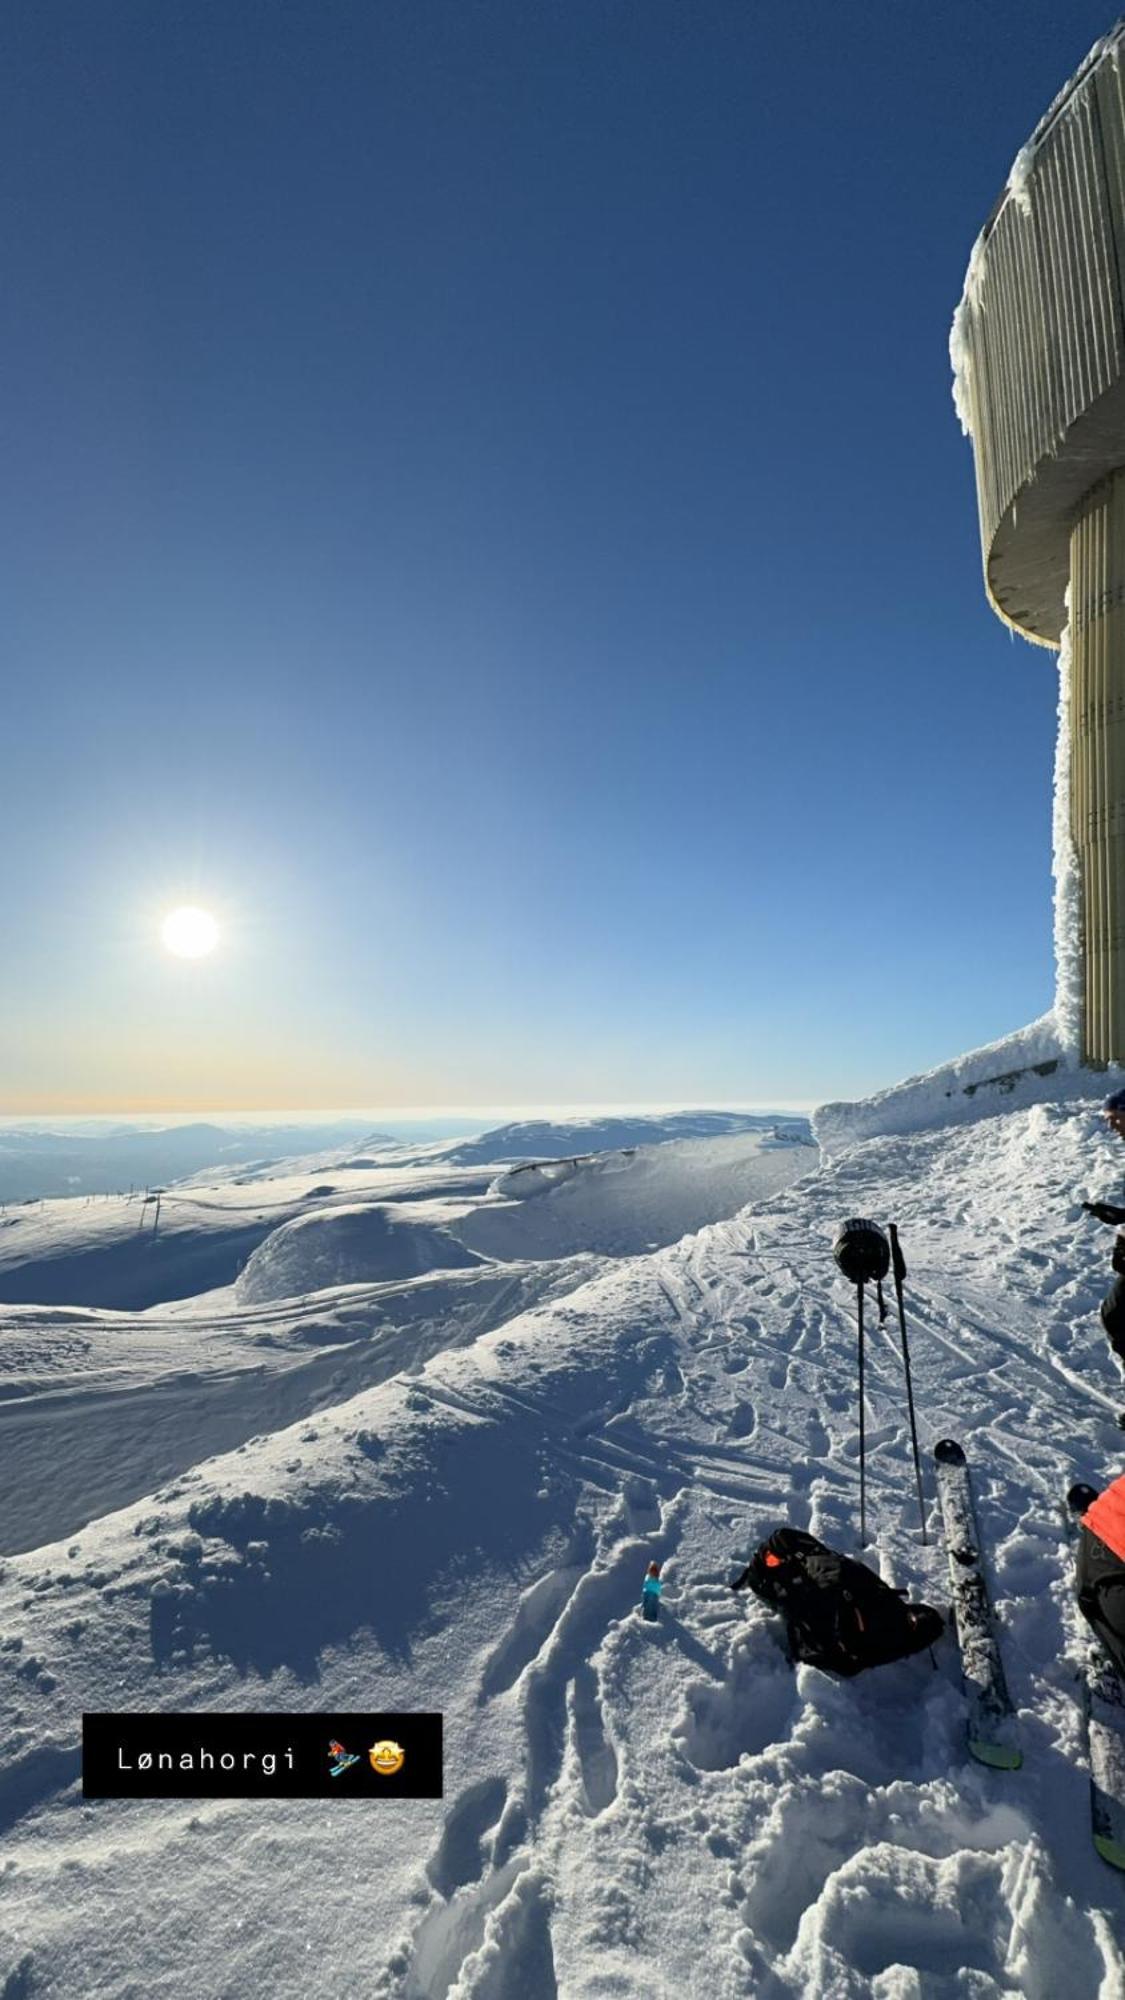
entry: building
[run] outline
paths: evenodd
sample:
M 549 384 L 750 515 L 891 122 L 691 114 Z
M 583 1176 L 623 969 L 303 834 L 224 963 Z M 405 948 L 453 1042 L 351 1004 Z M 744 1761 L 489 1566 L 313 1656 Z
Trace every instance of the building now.
M 986 591 L 997 615 L 1031 641 L 1063 651 L 1069 686 L 1060 738 L 1078 885 L 1073 920 L 1078 930 L 1081 1058 L 1091 1066 L 1125 1062 L 1125 289 L 1125 19 L 1097 44 L 1018 154 L 1006 188 L 975 245 L 951 337 L 958 411 L 973 442 Z

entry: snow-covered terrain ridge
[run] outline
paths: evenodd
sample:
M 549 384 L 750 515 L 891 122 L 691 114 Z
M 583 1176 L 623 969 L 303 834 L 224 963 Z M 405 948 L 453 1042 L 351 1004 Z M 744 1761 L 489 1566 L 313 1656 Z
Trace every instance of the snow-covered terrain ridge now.
M 1107 1480 L 1125 1457 L 1113 1416 L 1122 1392 L 1096 1318 L 1109 1238 L 1078 1211 L 1078 1196 L 1115 1193 L 1125 1160 L 1086 1095 L 954 1126 L 866 1142 L 732 1218 L 653 1254 L 604 1265 L 589 1281 L 386 1379 L 236 1450 L 199 1461 L 123 1510 L 7 1562 L 0 1584 L 0 1820 L 5 1828 L 0 1991 L 10 1996 L 218 1996 L 389 2000 L 692 1999 L 1117 1998 L 1125 1989 L 1125 1883 L 1092 1855 L 1069 1646 L 1069 1565 L 1058 1494 L 1073 1477 Z M 829 1255 L 835 1224 L 855 1212 L 899 1221 L 906 1257 L 915 1385 L 924 1445 L 952 1432 L 968 1447 L 1026 1758 L 1021 1773 L 993 1773 L 966 1761 L 963 1705 L 952 1645 L 846 1683 L 785 1663 L 775 1622 L 727 1585 L 737 1559 L 782 1519 L 853 1550 L 858 1526 L 853 1302 Z M 76 1784 L 82 1708 L 438 1707 L 445 1711 L 446 1798 L 352 1812 L 330 1804 L 81 1803 Z M 944 1551 L 919 1542 L 898 1344 L 889 1327 L 869 1338 L 869 1555 L 897 1585 L 944 1604 Z M 283 1344 L 363 1299 L 353 1288 L 260 1309 L 259 1331 Z M 641 1577 L 652 1556 L 665 1562 L 665 1613 L 654 1628 L 636 1616 Z
M 690 1139 L 714 1139 L 752 1132 L 788 1132 L 797 1137 L 808 1135 L 806 1119 L 778 1113 L 696 1111 L 630 1116 L 592 1116 L 564 1121 L 521 1121 L 496 1128 L 449 1148 L 444 1157 L 464 1163 L 539 1160 L 604 1152 Z
M 162 1126 L 152 1120 L 106 1129 L 104 1121 L 78 1121 L 76 1128 L 40 1128 L 30 1123 L 0 1121 L 0 1202 L 123 1191 L 222 1167 L 239 1173 L 303 1153 L 361 1143 L 365 1150 L 394 1146 L 391 1136 L 372 1131 L 363 1121 L 342 1117 L 329 1123 L 258 1124 L 195 1122 Z
M 457 1228 L 464 1242 L 493 1257 L 572 1256 L 582 1248 L 609 1256 L 633 1255 L 665 1245 L 714 1221 L 733 1215 L 751 1199 L 790 1182 L 816 1165 L 818 1154 L 812 1143 L 770 1133 L 674 1142 L 599 1155 L 593 1158 L 516 1167 L 499 1176 L 492 1186 L 496 1201 L 476 1207 Z
M 158 1227 L 153 1202 L 29 1203 L 0 1227 L 0 1285 L 20 1300 L 53 1299 L 57 1304 L 0 1312 L 0 1456 L 12 1488 L 0 1513 L 0 1552 L 33 1547 L 152 1490 L 205 1456 L 306 1416 L 443 1349 L 470 1341 L 538 1300 L 561 1297 L 598 1271 L 603 1257 L 675 1240 L 701 1222 L 732 1214 L 751 1196 L 792 1181 L 817 1157 L 807 1146 L 752 1129 L 738 1137 L 668 1143 L 551 1167 L 574 1184 L 554 1199 L 523 1203 L 543 1186 L 539 1169 L 515 1172 L 516 1196 L 500 1192 L 491 1167 L 450 1167 L 441 1159 L 389 1168 L 315 1157 L 265 1182 L 188 1183 L 165 1192 Z M 161 1301 L 140 1314 L 57 1306 L 84 1293 L 119 1307 L 137 1296 Z M 482 1249 L 461 1238 L 477 1224 L 493 1225 Z M 209 1286 L 197 1301 L 180 1296 L 193 1275 Z M 55 1467 L 46 1495 L 39 1470 Z
M 353 1204 L 358 1196 L 406 1201 L 484 1197 L 493 1176 L 488 1169 L 446 1168 L 440 1161 L 419 1166 L 351 1166 L 319 1156 L 314 1162 L 288 1163 L 269 1178 L 259 1173 L 245 1186 L 242 1176 L 208 1183 L 195 1178 L 162 1190 L 158 1216 L 154 1197 L 143 1196 L 32 1202 L 9 1208 L 0 1218 L 0 1302 L 93 1305 L 135 1310 L 231 1285 L 256 1247 L 297 1216 Z
M 960 1122 L 971 1123 L 991 1114 L 1008 1112 L 1015 1106 L 1066 1100 L 1090 1084 L 1090 1075 L 1081 1071 L 1071 1042 L 1062 1035 L 1054 1009 L 1024 1029 L 860 1101 L 828 1103 L 816 1109 L 812 1122 L 817 1143 L 833 1156 L 865 1140 L 885 1134 L 914 1132 Z M 1120 1079 L 1115 1069 L 1108 1070 L 1103 1087 L 1108 1092 Z
M 535 1226 L 511 1220 L 520 1179 L 499 1194 L 491 1145 L 483 1162 L 460 1164 L 449 1145 L 363 1156 L 320 1154 L 265 1171 L 193 1178 L 162 1190 L 159 1211 L 152 1196 L 26 1202 L 0 1213 L 0 1301 L 141 1309 L 229 1286 L 239 1277 L 240 1296 L 252 1300 L 306 1292 L 334 1284 L 393 1280 L 422 1271 L 463 1266 L 476 1260 L 472 1230 L 461 1227 L 481 1204 L 502 1205 L 505 1217 L 478 1248 L 501 1258 L 561 1256 L 595 1247 L 616 1255 L 656 1246 L 733 1212 L 755 1193 L 797 1177 L 815 1157 L 806 1121 L 758 1126 L 712 1139 L 676 1140 L 674 1118 L 642 1121 L 656 1143 L 574 1161 L 578 1183 L 561 1207 L 540 1207 Z M 634 1195 L 583 1199 L 586 1180 L 629 1171 Z M 588 1243 L 593 1207 L 600 1208 L 602 1243 Z M 698 1126 L 698 1114 L 687 1115 L 688 1131 Z

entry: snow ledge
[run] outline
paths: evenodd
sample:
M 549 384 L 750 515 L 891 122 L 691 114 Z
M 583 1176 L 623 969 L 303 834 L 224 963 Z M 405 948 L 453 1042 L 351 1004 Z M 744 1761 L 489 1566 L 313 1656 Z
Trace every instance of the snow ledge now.
M 1123 1074 L 1118 1068 L 1097 1072 L 1084 1068 L 1076 1058 L 1070 1038 L 1061 1032 L 1054 1009 L 1016 1032 L 863 1100 L 831 1102 L 817 1108 L 812 1117 L 814 1136 L 826 1155 L 833 1156 L 871 1137 L 936 1128 L 974 1120 L 1036 1103 L 1080 1096 L 1102 1097 Z

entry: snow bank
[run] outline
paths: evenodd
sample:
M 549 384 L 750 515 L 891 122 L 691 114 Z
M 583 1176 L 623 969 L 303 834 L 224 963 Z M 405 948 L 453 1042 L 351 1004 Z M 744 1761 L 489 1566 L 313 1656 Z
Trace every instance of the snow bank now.
M 432 1271 L 451 1270 L 477 1264 L 481 1259 L 441 1225 L 418 1221 L 410 1209 L 382 1203 L 358 1203 L 331 1207 L 294 1218 L 278 1228 L 253 1252 L 236 1282 L 239 1302 L 250 1304 L 300 1296 L 326 1288 L 358 1283 L 381 1283 L 413 1277 Z
M 1080 1071 L 1069 1049 L 1063 1045 L 1053 1010 L 1013 1035 L 983 1046 L 934 1069 L 905 1080 L 864 1100 L 827 1103 L 813 1113 L 813 1129 L 819 1145 L 831 1156 L 874 1136 L 927 1130 L 970 1121 L 1023 1106 L 1077 1096 L 1098 1099 L 1112 1086 L 1103 1075 Z

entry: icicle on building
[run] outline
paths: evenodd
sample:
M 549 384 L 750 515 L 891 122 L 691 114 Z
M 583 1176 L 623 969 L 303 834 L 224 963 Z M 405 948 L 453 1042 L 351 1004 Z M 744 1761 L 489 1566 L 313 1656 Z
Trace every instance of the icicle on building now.
M 1030 641 L 1062 650 L 1055 848 L 1059 987 L 1056 1006 L 1061 1037 L 1090 1066 L 1125 1062 L 1125 154 L 1125 19 L 1095 47 L 1017 156 L 1007 186 L 974 248 L 951 338 L 957 408 L 973 441 L 986 590 L 995 612 Z

